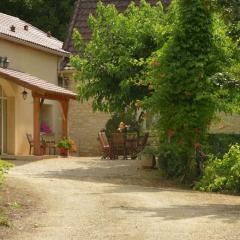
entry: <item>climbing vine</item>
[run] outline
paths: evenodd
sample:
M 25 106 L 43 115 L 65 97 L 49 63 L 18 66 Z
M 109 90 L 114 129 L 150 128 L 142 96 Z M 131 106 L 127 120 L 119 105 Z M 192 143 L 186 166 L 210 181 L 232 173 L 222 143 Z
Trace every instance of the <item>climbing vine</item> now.
M 212 78 L 217 72 L 222 72 L 227 65 L 231 63 L 232 50 L 230 48 L 230 40 L 224 35 L 224 31 L 219 33 L 215 26 L 218 22 L 212 15 L 208 4 L 202 0 L 177 0 L 173 2 L 174 18 L 172 29 L 172 35 L 160 51 L 156 53 L 151 62 L 152 74 L 152 81 L 154 85 L 154 91 L 151 97 L 147 99 L 146 104 L 154 113 L 159 115 L 157 127 L 161 139 L 160 156 L 159 155 L 161 166 L 169 177 L 176 177 L 183 181 L 189 182 L 196 178 L 198 171 L 198 158 L 210 124 L 218 108 L 223 107 L 218 105 L 219 89 L 224 92 L 224 84 L 218 85 L 218 79 L 214 82 Z

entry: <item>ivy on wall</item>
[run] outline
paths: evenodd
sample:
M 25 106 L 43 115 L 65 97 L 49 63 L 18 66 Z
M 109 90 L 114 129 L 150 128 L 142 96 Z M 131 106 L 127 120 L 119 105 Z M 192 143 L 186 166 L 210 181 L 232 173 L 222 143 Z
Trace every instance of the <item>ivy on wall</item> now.
M 226 102 L 222 101 L 220 105 L 218 100 L 222 97 L 229 97 L 225 79 L 223 84 L 219 84 L 218 79 L 214 82 L 212 78 L 216 73 L 224 71 L 232 62 L 231 58 L 234 53 L 231 47 L 231 41 L 226 35 L 224 30 L 215 27 L 219 24 L 218 18 L 214 18 L 211 13 L 209 5 L 202 0 L 175 0 L 172 7 L 174 18 L 172 29 L 172 35 L 160 51 L 153 57 L 152 64 L 152 80 L 154 83 L 154 90 L 152 96 L 146 100 L 146 104 L 154 113 L 158 113 L 159 117 L 157 127 L 162 144 L 160 150 L 160 161 L 166 173 L 170 177 L 175 177 L 183 181 L 189 182 L 196 178 L 198 171 L 197 157 L 205 140 L 209 125 L 214 117 L 216 111 L 226 108 Z

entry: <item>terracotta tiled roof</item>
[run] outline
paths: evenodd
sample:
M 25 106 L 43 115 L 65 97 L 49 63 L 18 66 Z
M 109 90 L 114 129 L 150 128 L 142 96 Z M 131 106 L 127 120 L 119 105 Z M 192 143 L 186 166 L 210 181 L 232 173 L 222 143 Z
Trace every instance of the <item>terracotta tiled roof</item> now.
M 67 35 L 66 39 L 64 43 L 64 49 L 70 52 L 74 52 L 74 50 L 72 42 L 72 32 L 74 28 L 78 29 L 82 35 L 84 40 L 87 41 L 91 38 L 91 32 L 88 26 L 88 19 L 89 15 L 94 13 L 96 10 L 96 5 L 97 7 L 98 0 L 77 0 L 75 3 L 75 8 L 73 16 L 69 26 Z M 131 2 L 136 2 L 134 3 L 139 4 L 140 0 L 102 0 L 103 3 L 108 4 L 114 4 L 119 11 L 123 12 Z M 158 1 L 159 0 L 146 0 L 153 5 L 157 3 Z
M 76 98 L 76 94 L 69 90 L 63 88 L 34 76 L 26 73 L 10 69 L 4 68 L 0 68 L 0 77 L 4 78 L 14 83 L 24 87 L 28 89 L 33 90 L 44 95 L 45 94 L 56 96 L 57 95 L 63 98 L 70 98 L 74 99 Z
M 16 17 L 15 17 L 1 13 L 0 14 L 0 38 L 4 38 L 5 39 L 23 44 L 46 51 L 51 52 L 58 55 L 68 55 L 68 52 L 67 52 L 62 49 L 63 43 L 55 38 L 42 31 L 26 22 Z M 11 30 L 11 27 L 16 29 Z M 25 28 L 24 30 L 24 26 L 26 26 Z

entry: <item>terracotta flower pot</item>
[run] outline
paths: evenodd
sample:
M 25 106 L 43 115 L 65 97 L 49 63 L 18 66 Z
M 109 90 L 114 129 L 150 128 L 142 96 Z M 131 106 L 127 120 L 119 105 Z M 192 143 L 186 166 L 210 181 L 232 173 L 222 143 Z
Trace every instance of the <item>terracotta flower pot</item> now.
M 69 153 L 69 150 L 64 148 L 59 148 L 60 155 L 64 157 L 67 157 Z

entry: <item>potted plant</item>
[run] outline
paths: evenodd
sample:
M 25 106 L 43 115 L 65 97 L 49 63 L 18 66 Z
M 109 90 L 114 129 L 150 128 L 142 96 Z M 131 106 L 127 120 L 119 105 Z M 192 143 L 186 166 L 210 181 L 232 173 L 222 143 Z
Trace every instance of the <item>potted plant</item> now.
M 68 156 L 69 152 L 69 150 L 70 152 L 73 146 L 73 142 L 70 140 L 66 138 L 64 138 L 59 141 L 57 146 L 58 146 L 60 153 L 61 156 L 66 156 L 64 157 Z
M 155 157 L 157 152 L 156 148 L 155 148 L 151 146 L 146 146 L 142 152 L 140 152 L 139 156 L 138 156 L 141 162 L 142 169 L 143 168 L 154 168 L 156 164 L 156 160 Z

